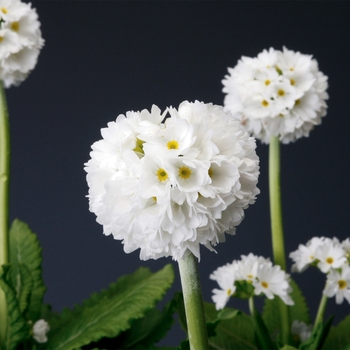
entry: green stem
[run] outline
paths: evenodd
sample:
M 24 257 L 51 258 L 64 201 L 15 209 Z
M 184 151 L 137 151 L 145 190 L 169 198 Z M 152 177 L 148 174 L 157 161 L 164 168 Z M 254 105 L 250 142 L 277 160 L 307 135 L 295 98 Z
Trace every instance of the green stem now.
M 270 140 L 269 151 L 269 183 L 270 205 L 271 225 L 272 241 L 273 255 L 275 264 L 280 266 L 282 269 L 286 271 L 286 263 L 283 228 L 282 215 L 281 195 L 280 174 L 280 143 L 278 137 L 272 136 Z M 284 344 L 288 344 L 290 332 L 290 327 L 289 310 L 286 304 L 279 300 L 279 308 L 281 323 L 281 331 Z
M 0 81 L 0 272 L 1 270 L 1 266 L 9 262 L 9 190 L 10 168 L 10 139 L 9 124 L 5 92 L 2 84 Z M 0 344 L 4 342 L 7 328 L 7 305 L 4 293 L 0 287 Z
M 178 261 L 181 281 L 184 299 L 185 308 L 189 341 L 191 350 L 207 350 L 209 349 L 206 324 L 200 283 L 198 271 L 198 260 L 191 252 Z
M 328 299 L 328 297 L 327 296 L 323 294 L 320 302 L 317 314 L 315 320 L 314 324 L 314 328 L 319 324 L 317 323 L 323 322 L 324 315 Z
M 254 297 L 252 296 L 250 297 L 249 298 L 249 310 L 252 317 L 253 317 L 254 311 Z

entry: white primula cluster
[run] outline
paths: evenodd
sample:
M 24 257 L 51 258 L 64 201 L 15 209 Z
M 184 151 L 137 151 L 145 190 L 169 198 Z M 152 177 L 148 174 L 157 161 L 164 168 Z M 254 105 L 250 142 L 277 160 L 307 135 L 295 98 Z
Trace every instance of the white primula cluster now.
M 284 272 L 278 265 L 273 265 L 270 260 L 265 258 L 256 256 L 251 253 L 247 256 L 242 255 L 239 261 L 234 261 L 219 268 L 210 275 L 210 279 L 215 280 L 221 289 L 214 289 L 212 298 L 216 306 L 216 310 L 223 309 L 231 296 L 248 298 L 254 295 L 259 295 L 263 294 L 269 299 L 273 299 L 275 295 L 279 297 L 288 305 L 294 304 L 290 296 L 292 289 L 289 282 L 289 275 Z
M 103 139 L 92 145 L 91 159 L 86 164 L 87 180 L 89 187 L 90 210 L 97 215 L 97 221 L 102 224 L 106 235 L 112 234 L 114 238 L 123 241 L 125 252 L 129 253 L 140 248 L 140 258 L 144 260 L 170 256 L 176 260 L 182 257 L 187 249 L 200 258 L 199 248 L 201 244 L 212 250 L 212 246 L 225 240 L 225 232 L 234 233 L 235 228 L 244 218 L 244 209 L 254 202 L 259 191 L 256 186 L 259 172 L 259 161 L 255 151 L 256 146 L 255 141 L 243 128 L 239 120 L 224 112 L 222 107 L 198 102 L 191 103 L 184 101 L 178 109 L 169 108 L 163 113 L 154 105 L 150 111 L 128 112 L 124 115 L 119 115 L 115 122 L 108 123 L 108 127 L 101 130 Z
M 0 0 L 0 78 L 3 82 L 5 87 L 9 87 L 12 85 L 17 85 L 25 79 L 31 70 L 35 67 L 40 50 L 44 43 L 44 41 L 41 36 L 40 25 L 36 11 L 32 8 L 30 4 L 24 3 L 18 0 Z
M 313 127 L 321 123 L 321 118 L 326 115 L 327 105 L 325 101 L 328 97 L 326 90 L 328 86 L 327 77 L 319 71 L 317 61 L 310 56 L 289 50 L 284 47 L 282 52 L 271 48 L 260 53 L 257 57 L 253 58 L 243 56 L 236 66 L 228 69 L 229 73 L 222 82 L 224 86 L 223 90 L 226 94 L 224 104 L 226 110 L 238 115 L 249 132 L 264 143 L 269 143 L 271 136 L 276 136 L 285 144 L 304 136 L 308 136 Z
M 39 343 L 43 343 L 47 342 L 48 338 L 47 337 L 47 333 L 48 333 L 50 329 L 49 324 L 43 319 L 39 319 L 41 320 L 36 321 L 33 326 L 33 338 Z
M 307 341 L 310 337 L 312 332 L 312 325 L 308 325 L 302 321 L 294 320 L 292 324 L 291 331 L 292 334 L 297 341 L 303 342 Z
M 350 269 L 349 265 L 350 257 L 350 242 L 349 238 L 341 242 L 336 238 L 314 237 L 304 245 L 300 244 L 297 250 L 289 254 L 294 262 L 292 270 L 299 272 L 303 271 L 309 266 L 316 266 L 319 270 L 327 275 L 327 281 L 323 294 L 329 297 L 336 296 L 336 303 L 341 304 L 345 298 L 350 304 Z

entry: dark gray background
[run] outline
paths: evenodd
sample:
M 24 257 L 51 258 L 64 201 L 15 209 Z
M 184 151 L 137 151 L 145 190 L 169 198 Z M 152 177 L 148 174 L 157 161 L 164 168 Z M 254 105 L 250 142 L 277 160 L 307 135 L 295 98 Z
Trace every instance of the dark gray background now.
M 310 137 L 282 147 L 282 181 L 284 218 L 287 253 L 314 236 L 336 236 L 343 239 L 349 236 L 349 141 L 350 121 L 349 105 L 350 59 L 348 23 L 350 2 L 205 2 L 36 1 L 32 1 L 39 15 L 46 43 L 35 70 L 21 86 L 7 90 L 12 132 L 11 218 L 25 220 L 38 235 L 43 247 L 43 270 L 47 291 L 45 299 L 58 312 L 65 306 L 71 307 L 112 282 L 119 276 L 133 272 L 140 265 L 148 266 L 155 271 L 172 262 L 170 258 L 144 262 L 139 260 L 138 251 L 131 254 L 124 253 L 120 242 L 104 236 L 92 213 L 88 211 L 87 189 L 83 164 L 88 160 L 91 144 L 100 138 L 100 129 L 125 111 L 149 108 L 155 103 L 162 109 L 171 105 L 176 107 L 184 100 L 223 103 L 222 80 L 229 67 L 233 67 L 242 55 L 255 56 L 265 48 L 273 47 L 281 50 L 283 45 L 290 49 L 313 55 L 318 60 L 320 69 L 329 77 L 329 110 L 321 126 L 317 126 Z M 257 151 L 261 161 L 260 194 L 256 203 L 246 211 L 246 218 L 238 228 L 236 236 L 229 236 L 226 243 L 217 246 L 218 255 L 202 248 L 200 268 L 204 297 L 209 302 L 215 283 L 209 280 L 209 274 L 218 267 L 251 252 L 271 257 L 267 176 L 268 146 L 258 143 Z M 324 283 L 324 276 L 311 269 L 296 278 L 304 290 L 314 318 Z M 337 313 L 336 323 L 350 311 L 348 303 L 338 306 L 331 299 L 327 314 Z M 177 344 L 182 336 L 173 331 L 165 343 Z M 178 274 L 174 287 L 167 295 L 168 300 L 180 286 Z M 245 307 L 245 303 L 233 300 L 230 306 Z

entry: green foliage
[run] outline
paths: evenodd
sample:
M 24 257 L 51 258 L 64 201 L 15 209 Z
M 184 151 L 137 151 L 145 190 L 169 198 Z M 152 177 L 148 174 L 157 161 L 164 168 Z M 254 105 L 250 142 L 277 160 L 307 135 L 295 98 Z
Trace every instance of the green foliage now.
M 0 278 L 0 286 L 4 292 L 6 297 L 8 311 L 8 326 L 7 333 L 5 341 L 5 350 L 12 350 L 16 349 L 17 345 L 29 336 L 30 329 L 28 324 L 22 314 L 19 303 L 17 299 L 16 292 L 11 282 L 11 278 L 9 277 L 12 271 L 12 266 L 8 265 L 3 266 L 4 272 Z
M 174 277 L 173 269 L 171 265 L 167 265 L 161 270 L 154 274 L 145 268 L 141 268 L 131 275 L 121 277 L 118 281 L 110 285 L 108 289 L 99 293 L 95 293 L 86 301 L 81 306 L 77 306 L 74 310 L 65 309 L 61 315 L 53 317 L 48 321 L 53 330 L 49 332 L 49 340 L 46 345 L 48 349 L 57 350 L 71 350 L 99 340 L 104 337 L 114 338 L 123 331 L 130 328 L 133 320 L 143 317 L 147 311 L 154 307 L 155 303 L 162 298 L 165 292 L 172 284 Z M 153 337 L 157 338 L 158 334 Z
M 309 339 L 300 345 L 299 349 L 304 350 L 317 350 L 321 349 L 324 342 L 329 332 L 333 320 L 332 316 L 325 324 L 321 322 L 317 324 L 312 333 Z
M 310 324 L 310 320 L 309 311 L 304 297 L 301 291 L 295 282 L 291 279 L 291 285 L 293 289 L 291 296 L 292 300 L 294 301 L 294 305 L 289 307 L 290 313 L 290 317 L 292 323 L 295 320 L 301 321 L 307 324 Z M 263 313 L 262 317 L 268 329 L 271 336 L 276 336 L 279 334 L 281 321 L 279 312 L 278 303 L 279 301 L 277 297 L 273 299 L 266 299 L 264 305 Z
M 34 322 L 40 318 L 43 299 L 45 288 L 42 277 L 42 270 L 41 266 L 42 260 L 42 249 L 36 235 L 29 229 L 28 225 L 19 220 L 15 220 L 10 229 L 10 260 L 16 267 L 12 272 L 11 280 L 16 282 L 15 290 L 20 293 L 21 307 L 22 310 L 27 309 L 28 313 L 28 318 Z M 24 270 L 26 269 L 20 267 L 25 265 L 30 274 L 32 286 L 29 287 L 29 279 L 28 275 Z M 28 305 L 27 306 L 25 300 L 29 293 L 29 288 L 31 291 Z
M 256 338 L 256 343 L 258 344 L 258 348 L 264 350 L 271 350 L 275 349 L 277 350 L 277 346 L 272 341 L 268 330 L 261 316 L 255 308 L 254 307 L 253 316 L 253 321 L 255 330 Z
M 171 327 L 174 321 L 173 317 L 176 307 L 175 301 L 170 301 L 161 312 L 155 308 L 150 310 L 144 317 L 133 322 L 132 327 L 127 331 L 123 337 L 123 341 L 119 344 L 121 349 L 157 349 L 154 345 L 164 337 Z
M 341 350 L 350 349 L 350 315 L 346 317 L 336 326 L 331 328 L 328 336 L 325 341 L 323 348 L 324 349 L 332 349 L 336 350 L 341 349 Z
M 234 350 L 243 349 L 247 350 L 252 349 L 256 350 L 257 348 L 254 341 L 254 329 L 251 317 L 242 312 L 235 312 L 238 311 L 230 308 L 225 308 L 226 312 L 219 312 L 215 310 L 214 304 L 204 302 L 204 308 L 207 322 L 214 322 L 219 318 L 221 320 L 215 329 L 215 335 L 209 338 L 209 345 L 210 349 L 227 350 Z M 228 318 L 229 313 L 232 317 Z

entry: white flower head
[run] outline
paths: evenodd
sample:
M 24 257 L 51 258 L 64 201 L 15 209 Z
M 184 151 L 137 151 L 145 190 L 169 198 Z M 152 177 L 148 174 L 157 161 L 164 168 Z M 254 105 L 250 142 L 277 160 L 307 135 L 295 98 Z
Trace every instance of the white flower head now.
M 321 123 L 321 119 L 326 113 L 327 105 L 325 101 L 329 98 L 326 90 L 328 86 L 326 76 L 318 70 L 317 61 L 310 56 L 289 50 L 284 47 L 282 52 L 270 48 L 269 52 L 265 50 L 255 58 L 242 57 L 234 68 L 228 68 L 229 73 L 222 82 L 224 86 L 223 90 L 226 94 L 224 104 L 226 110 L 238 115 L 248 131 L 264 143 L 269 143 L 271 136 L 276 136 L 284 143 L 292 142 L 303 136 L 308 136 L 313 127 Z
M 310 338 L 312 331 L 312 325 L 308 325 L 301 321 L 295 320 L 294 320 L 292 324 L 291 332 L 293 336 L 295 336 L 300 342 L 304 342 Z
M 333 297 L 335 295 L 337 304 L 341 304 L 345 298 L 350 304 L 350 268 L 348 264 L 342 266 L 340 270 L 331 269 L 327 277 L 327 281 L 325 289 L 323 292 L 323 294 L 329 297 Z
M 39 319 L 41 320 L 36 321 L 33 326 L 33 338 L 39 343 L 43 343 L 47 342 L 48 338 L 47 337 L 47 333 L 48 333 L 50 329 L 49 324 L 43 319 Z
M 216 305 L 216 309 L 222 309 L 226 304 L 230 296 L 245 298 L 249 298 L 255 294 L 258 295 L 264 294 L 268 299 L 273 299 L 275 295 L 280 297 L 287 305 L 293 305 L 294 303 L 290 296 L 292 289 L 289 282 L 289 276 L 277 265 L 273 266 L 270 260 L 263 257 L 250 254 L 246 256 L 242 255 L 240 260 L 234 260 L 231 264 L 227 264 L 217 269 L 210 275 L 210 279 L 217 281 L 221 289 L 214 289 L 212 298 Z
M 236 289 L 235 282 L 235 268 L 233 264 L 227 264 L 221 267 L 216 270 L 210 275 L 210 279 L 217 281 L 218 284 L 221 289 L 213 289 L 213 294 L 212 298 L 217 310 L 223 309 L 227 303 L 229 299 L 234 293 Z
M 318 261 L 317 267 L 324 273 L 328 273 L 332 267 L 334 269 L 340 267 L 347 261 L 346 256 L 346 252 L 342 246 L 339 242 L 337 238 L 329 239 L 331 238 L 325 238 L 324 242 L 318 247 L 315 253 L 315 256 Z
M 292 267 L 292 271 L 302 272 L 311 264 L 316 261 L 316 251 L 318 247 L 322 245 L 324 241 L 324 237 L 314 237 L 304 245 L 300 244 L 296 251 L 290 253 L 289 257 L 294 261 L 294 265 Z
M 0 78 L 3 82 L 5 87 L 9 87 L 12 85 L 19 85 L 28 75 L 34 68 L 36 64 L 40 50 L 44 43 L 41 35 L 40 24 L 36 11 L 30 5 L 17 0 L 0 0 Z
M 289 295 L 292 290 L 289 283 L 289 275 L 284 272 L 278 265 L 270 266 L 264 264 L 259 266 L 257 273 L 257 278 L 253 281 L 253 285 L 255 288 L 254 293 L 257 295 L 261 294 L 265 294 L 268 299 L 273 299 L 275 295 L 281 298 L 285 304 L 290 305 L 294 305 L 294 303 Z
M 154 105 L 150 111 L 130 112 L 120 116 L 101 131 L 103 139 L 92 144 L 91 158 L 86 164 L 87 180 L 89 187 L 89 196 L 90 210 L 96 214 L 98 222 L 103 225 L 103 230 L 106 235 L 112 234 L 115 239 L 122 240 L 126 253 L 140 248 L 140 258 L 144 260 L 170 256 L 176 260 L 181 258 L 188 250 L 200 258 L 199 246 L 203 245 L 212 251 L 216 244 L 225 240 L 225 232 L 234 233 L 235 227 L 243 220 L 245 208 L 254 203 L 259 190 L 256 186 L 259 173 L 259 161 L 255 151 L 255 140 L 247 134 L 240 122 L 224 111 L 222 107 L 197 101 L 193 103 L 185 101 L 177 109 L 169 108 L 163 113 Z

